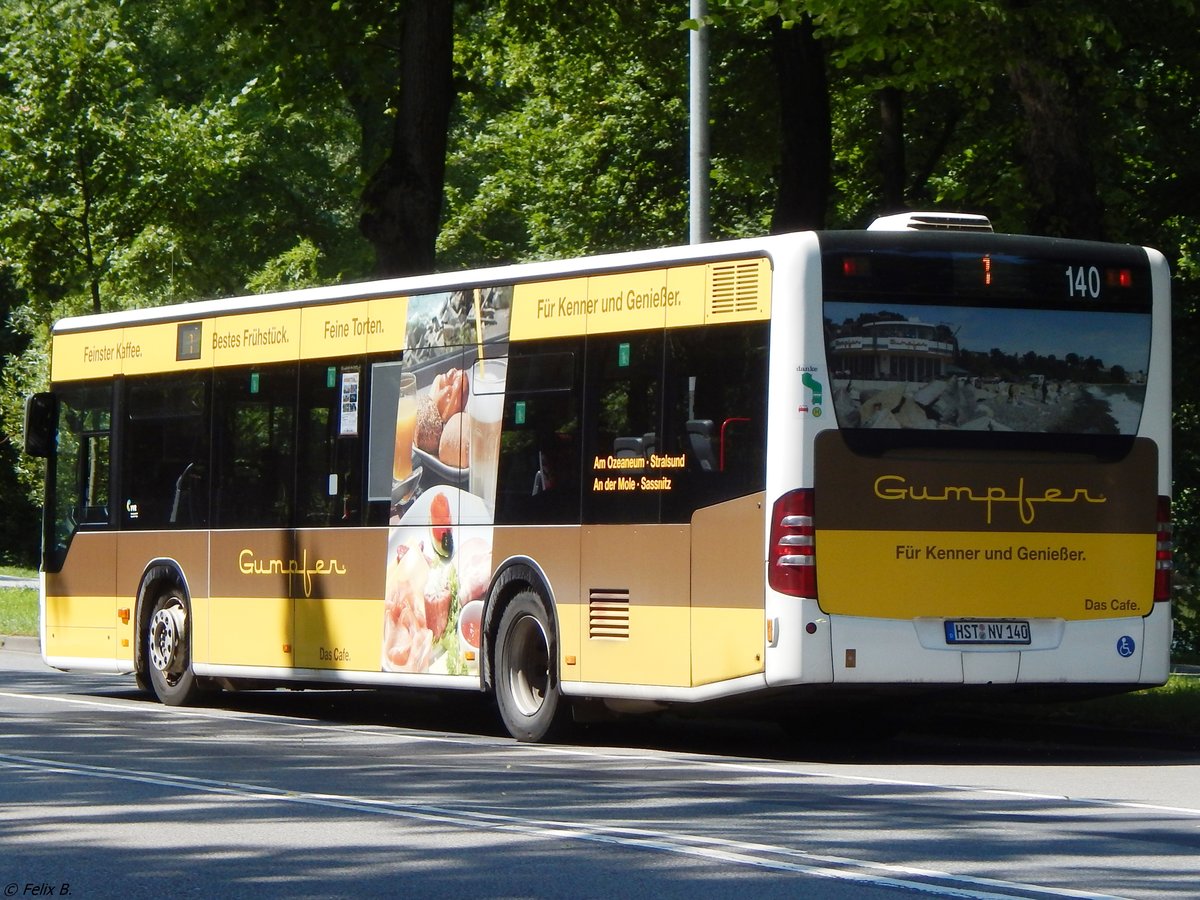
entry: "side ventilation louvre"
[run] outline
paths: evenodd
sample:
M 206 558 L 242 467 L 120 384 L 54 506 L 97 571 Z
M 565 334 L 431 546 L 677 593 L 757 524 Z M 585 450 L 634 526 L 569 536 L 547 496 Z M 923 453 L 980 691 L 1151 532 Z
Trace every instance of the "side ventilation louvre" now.
M 737 315 L 755 312 L 759 306 L 759 260 L 751 260 L 712 265 L 711 271 L 710 300 L 710 314 L 714 316 L 729 315 Z
M 594 588 L 589 590 L 589 639 L 604 638 L 627 640 L 629 636 L 629 589 L 604 589 Z

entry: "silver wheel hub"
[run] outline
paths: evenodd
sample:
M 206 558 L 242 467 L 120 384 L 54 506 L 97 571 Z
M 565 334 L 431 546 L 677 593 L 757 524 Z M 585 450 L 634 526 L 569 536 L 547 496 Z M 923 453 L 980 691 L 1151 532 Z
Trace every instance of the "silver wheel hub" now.
M 534 616 L 524 616 L 514 624 L 510 639 L 511 663 L 508 674 L 510 693 L 517 708 L 524 716 L 533 716 L 539 711 L 544 703 L 549 681 L 548 640 L 541 624 Z
M 186 616 L 182 606 L 173 604 L 156 611 L 150 623 L 149 636 L 149 646 L 150 660 L 155 669 L 164 673 L 170 673 L 180 668 L 186 637 Z

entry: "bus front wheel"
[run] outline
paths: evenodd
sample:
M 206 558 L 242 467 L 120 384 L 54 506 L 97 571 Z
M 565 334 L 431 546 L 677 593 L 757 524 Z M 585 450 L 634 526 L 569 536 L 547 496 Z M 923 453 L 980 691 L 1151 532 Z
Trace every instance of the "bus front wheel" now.
M 496 634 L 495 695 L 501 718 L 509 733 L 520 741 L 535 742 L 553 738 L 563 730 L 569 711 L 560 694 L 557 668 L 557 641 L 550 615 L 540 596 L 535 591 L 523 591 L 515 596 L 503 611 Z
M 195 703 L 203 692 L 191 666 L 190 654 L 191 642 L 189 630 L 190 618 L 188 606 L 178 589 L 168 589 L 157 597 L 151 612 L 146 634 L 146 656 L 150 682 L 154 692 L 162 703 L 173 706 L 183 706 Z

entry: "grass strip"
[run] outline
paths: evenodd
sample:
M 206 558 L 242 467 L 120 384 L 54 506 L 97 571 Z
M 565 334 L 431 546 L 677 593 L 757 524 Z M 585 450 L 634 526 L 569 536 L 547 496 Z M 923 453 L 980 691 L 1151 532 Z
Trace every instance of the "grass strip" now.
M 27 636 L 36 636 L 38 632 L 38 591 L 31 588 L 0 588 L 0 634 Z

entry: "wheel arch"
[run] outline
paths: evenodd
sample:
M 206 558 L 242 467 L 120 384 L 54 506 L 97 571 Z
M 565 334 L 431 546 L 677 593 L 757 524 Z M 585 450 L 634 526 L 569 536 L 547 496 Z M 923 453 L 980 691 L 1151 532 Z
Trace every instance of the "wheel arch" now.
M 528 557 L 518 556 L 507 559 L 497 568 L 487 591 L 482 623 L 482 636 L 481 649 L 483 657 L 480 668 L 484 689 L 494 690 L 493 662 L 495 654 L 495 642 L 500 620 L 507 605 L 517 594 L 527 590 L 535 591 L 541 599 L 556 635 L 560 633 L 556 601 L 548 578 L 537 562 Z

